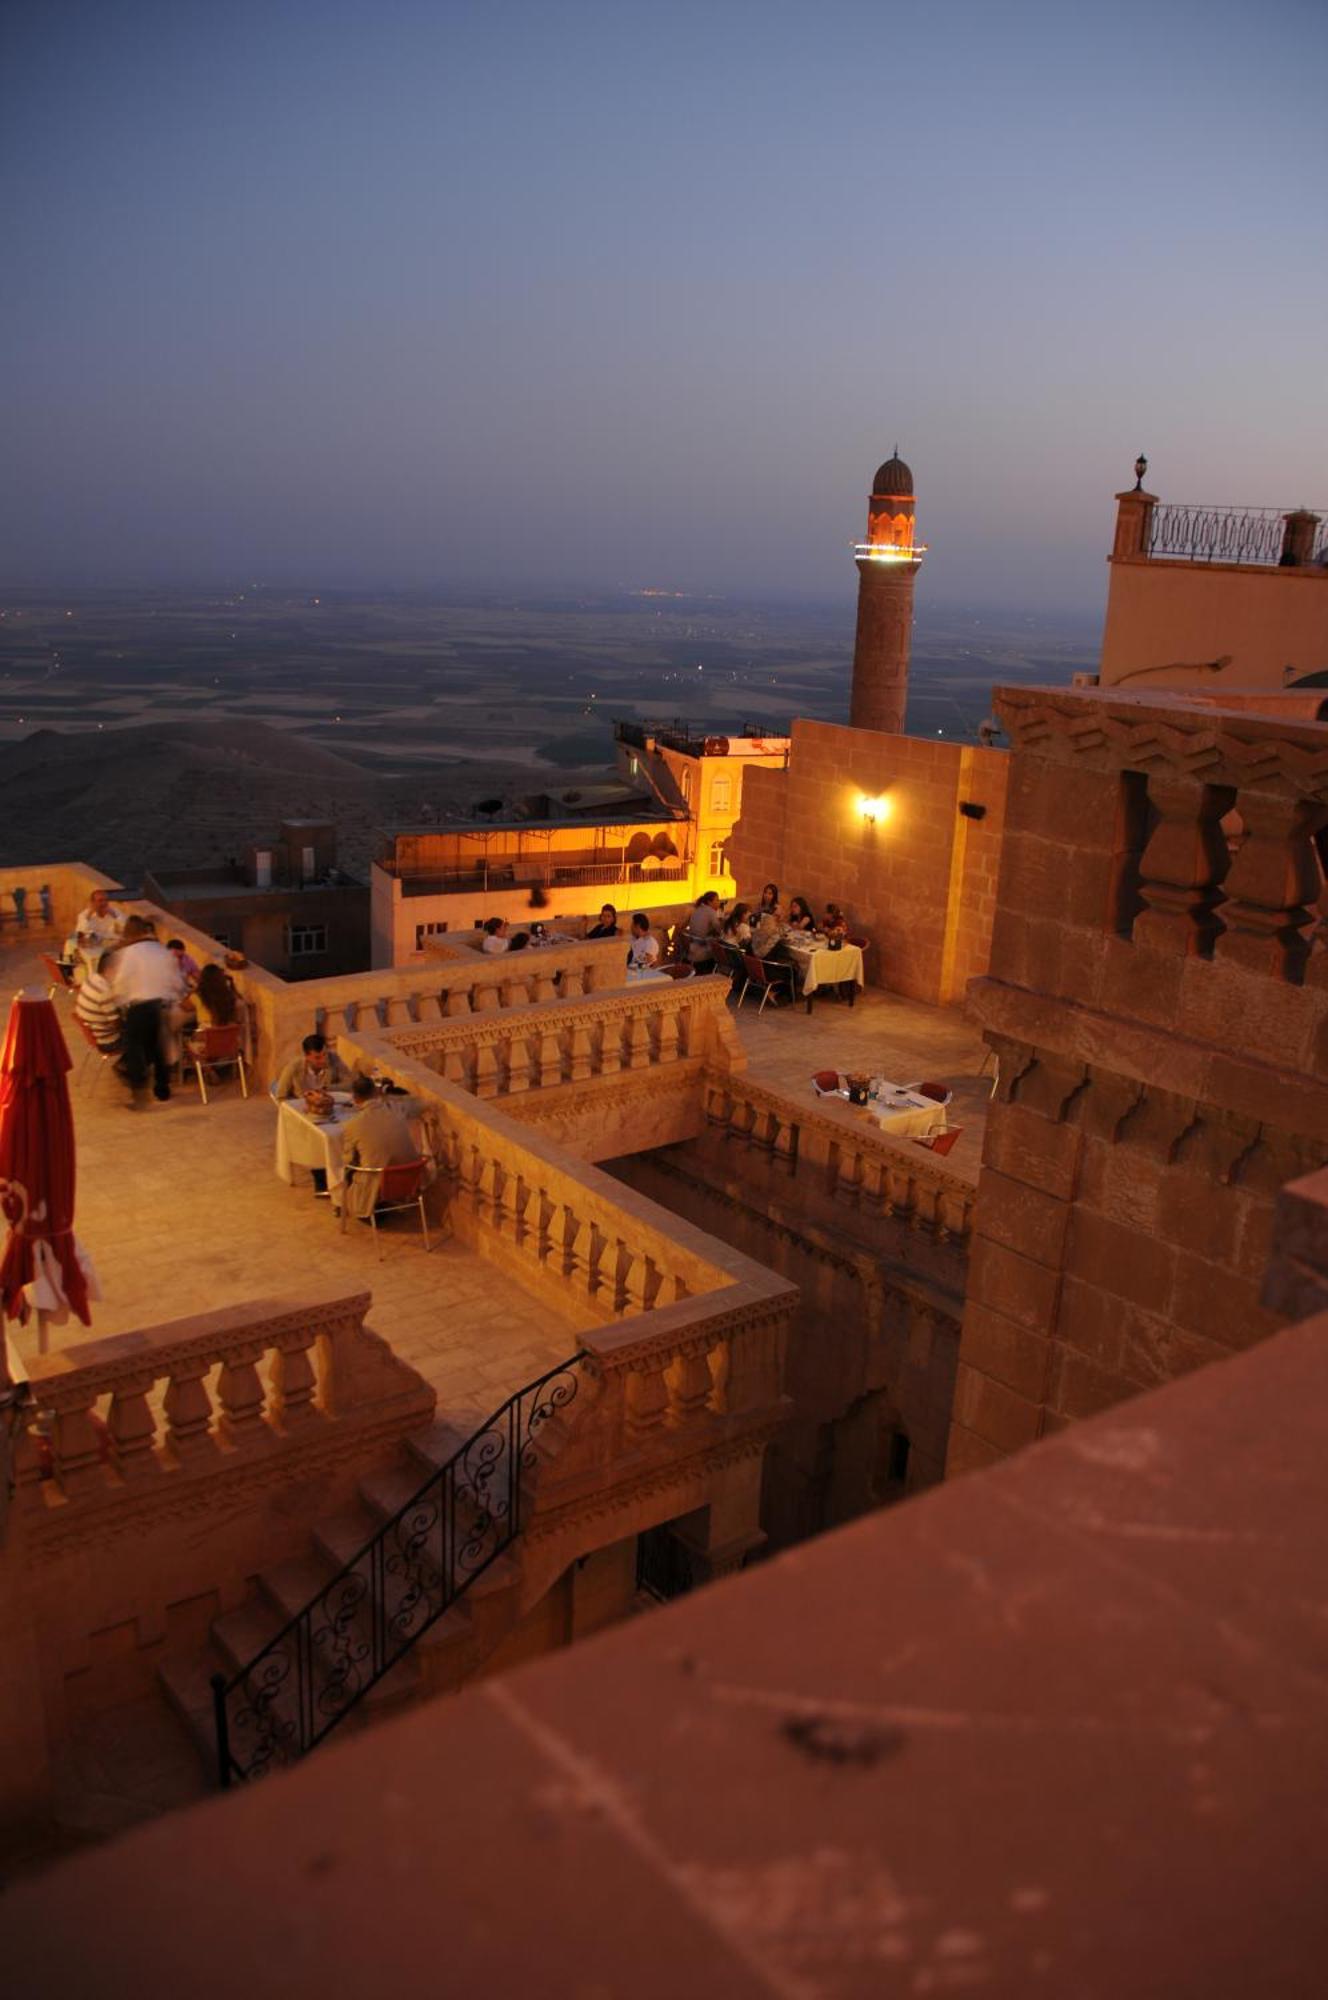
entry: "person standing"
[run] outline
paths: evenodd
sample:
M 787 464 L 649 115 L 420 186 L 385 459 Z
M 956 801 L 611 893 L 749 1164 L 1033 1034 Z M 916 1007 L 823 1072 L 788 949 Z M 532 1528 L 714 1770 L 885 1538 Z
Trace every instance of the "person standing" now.
M 21 928 L 26 927 L 26 901 L 28 893 L 26 886 L 19 885 L 14 888 L 12 892 L 17 924 Z
M 134 915 L 126 921 L 120 949 L 115 954 L 109 982 L 115 999 L 124 1010 L 124 1066 L 136 1108 L 144 1101 L 150 1073 L 153 1081 L 153 1096 L 162 1103 L 171 1097 L 169 1058 L 166 1045 L 166 1014 L 181 997 L 181 978 L 175 955 L 157 941 L 149 923 Z
M 687 957 L 697 971 L 712 970 L 714 962 L 713 941 L 720 931 L 719 894 L 713 890 L 704 893 L 698 900 L 688 920 L 684 936 Z

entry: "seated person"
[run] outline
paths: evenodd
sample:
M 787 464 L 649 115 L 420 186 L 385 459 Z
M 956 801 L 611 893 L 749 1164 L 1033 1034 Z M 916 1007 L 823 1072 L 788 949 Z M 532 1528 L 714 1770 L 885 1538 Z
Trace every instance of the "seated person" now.
M 116 1000 L 107 975 L 111 953 L 103 953 L 95 968 L 87 970 L 78 988 L 74 1002 L 74 1015 L 91 1033 L 99 1049 L 106 1054 L 117 1054 L 123 1046 L 123 1014 Z
M 483 926 L 484 936 L 481 948 L 483 952 L 493 954 L 508 951 L 507 927 L 505 921 L 499 917 L 493 917 L 485 921 Z
M 75 936 L 85 946 L 106 946 L 118 941 L 125 921 L 124 910 L 112 903 L 106 890 L 97 889 L 92 892 L 88 903 L 75 919 Z
M 713 965 L 712 941 L 720 929 L 719 899 L 717 891 L 707 891 L 699 898 L 688 920 L 684 935 L 685 952 L 689 961 L 696 967 Z
M 721 934 L 726 941 L 743 950 L 750 948 L 752 936 L 752 922 L 749 907 L 744 901 L 735 903 L 722 924 Z
M 420 1159 L 420 1149 L 413 1135 L 405 1107 L 414 1100 L 381 1096 L 372 1080 L 361 1072 L 354 1077 L 351 1087 L 356 1113 L 345 1125 L 343 1133 L 343 1155 L 347 1167 L 379 1169 Z M 380 1179 L 376 1172 L 347 1173 L 344 1197 L 347 1214 L 367 1219 L 376 1203 Z
M 617 923 L 617 910 L 612 904 L 606 903 L 601 909 L 598 922 L 586 932 L 587 939 L 611 938 L 620 935 Z
M 188 953 L 182 940 L 178 938 L 172 938 L 167 940 L 167 949 L 175 955 L 180 969 L 182 987 L 187 991 L 191 991 L 197 984 L 201 972 L 196 960 Z
M 661 956 L 659 942 L 651 933 L 649 916 L 643 912 L 635 912 L 631 920 L 631 940 L 627 957 L 628 972 L 641 972 L 652 969 Z
M 847 920 L 840 907 L 835 903 L 831 902 L 826 905 L 825 915 L 822 924 L 822 929 L 828 938 L 844 938 L 847 933 Z
M 793 931 L 806 934 L 813 933 L 817 927 L 809 901 L 804 897 L 795 895 L 790 901 L 788 913 L 787 928 Z
M 516 952 L 526 949 L 530 943 L 530 935 L 524 931 L 519 931 L 512 935 L 507 945 L 508 952 Z
M 196 986 L 190 997 L 197 1027 L 232 1025 L 240 1021 L 240 998 L 233 980 L 220 965 L 209 961 L 199 973 Z
M 753 923 L 750 948 L 758 957 L 767 958 L 783 951 L 782 940 L 783 925 L 777 910 L 763 909 L 757 915 Z
M 281 1071 L 272 1090 L 278 1101 L 296 1098 L 319 1099 L 329 1090 L 350 1088 L 352 1074 L 337 1053 L 329 1047 L 324 1035 L 313 1033 L 303 1039 L 300 1053 L 293 1057 Z
M 771 914 L 778 918 L 782 918 L 782 907 L 780 903 L 778 885 L 769 881 L 761 891 L 758 907 L 759 914 Z

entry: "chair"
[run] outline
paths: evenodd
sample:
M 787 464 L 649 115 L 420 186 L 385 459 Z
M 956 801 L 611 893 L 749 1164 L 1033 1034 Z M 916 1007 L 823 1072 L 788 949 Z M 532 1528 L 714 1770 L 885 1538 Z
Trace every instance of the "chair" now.
M 952 1103 L 953 1093 L 944 1083 L 932 1081 L 923 1081 L 916 1086 L 917 1093 L 928 1098 L 944 1107 Z
M 187 1044 L 187 1057 L 194 1065 L 203 1104 L 208 1104 L 204 1068 L 217 1069 L 232 1065 L 238 1068 L 243 1098 L 247 1099 L 247 1076 L 242 1044 L 242 1030 L 238 1023 L 223 1026 L 211 1025 L 196 1031 Z
M 45 969 L 49 980 L 48 999 L 53 997 L 57 991 L 72 993 L 76 990 L 71 968 L 48 954 L 42 952 L 39 959 Z
M 846 935 L 845 942 L 860 949 L 865 952 L 870 948 L 870 939 L 863 935 Z
M 425 1157 L 380 1168 L 349 1165 L 344 1170 L 348 1186 L 356 1176 L 373 1175 L 377 1177 L 376 1198 L 367 1218 L 373 1231 L 378 1260 L 382 1260 L 383 1252 L 377 1229 L 377 1215 L 413 1208 L 418 1209 L 426 1255 L 431 1252 L 423 1190 L 425 1176 L 430 1163 Z M 341 1209 L 341 1231 L 345 1232 L 349 1203 L 343 1198 Z
M 916 1138 L 912 1142 L 929 1149 L 941 1156 L 947 1155 L 955 1145 L 962 1132 L 963 1127 L 954 1127 L 928 1138 Z
M 814 1073 L 812 1079 L 813 1087 L 819 1096 L 838 1095 L 840 1087 L 840 1072 L 824 1069 Z
M 753 988 L 762 992 L 761 1004 L 758 1014 L 763 1013 L 765 1004 L 773 997 L 778 1005 L 780 997 L 792 1000 L 794 996 L 793 966 L 777 961 L 763 959 L 750 952 L 742 952 L 742 958 L 747 981 L 740 1000 Z
M 683 980 L 693 977 L 696 969 L 690 964 L 678 962 L 671 962 L 657 965 L 656 970 L 668 978 L 675 980 Z
M 87 1045 L 88 1050 L 97 1058 L 97 1079 L 113 1068 L 120 1059 L 121 1051 L 117 1048 L 109 1051 L 102 1047 L 84 1021 L 75 1013 L 72 1017 L 74 1025 Z M 86 1054 L 80 1069 L 80 1075 L 87 1066 Z

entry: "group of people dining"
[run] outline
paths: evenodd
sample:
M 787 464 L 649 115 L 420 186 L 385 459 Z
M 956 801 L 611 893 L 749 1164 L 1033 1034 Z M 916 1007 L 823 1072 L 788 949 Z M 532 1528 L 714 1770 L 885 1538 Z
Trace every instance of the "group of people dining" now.
M 421 1114 L 420 1102 L 390 1083 L 381 1084 L 361 1068 L 350 1068 L 321 1032 L 305 1035 L 298 1052 L 287 1061 L 272 1086 L 271 1095 L 279 1105 L 293 1102 L 316 1120 L 328 1114 L 339 1096 L 350 1098 L 350 1115 L 341 1127 L 341 1153 L 347 1172 L 344 1189 L 337 1194 L 348 1215 L 368 1221 L 378 1197 L 379 1179 L 382 1169 L 419 1163 L 423 1185 L 433 1177 L 432 1161 L 421 1155 L 419 1140 L 411 1122 Z M 310 1168 L 315 1197 L 333 1199 L 325 1167 Z
M 697 901 L 685 921 L 672 928 L 667 950 L 652 930 L 647 912 L 634 912 L 625 932 L 614 905 L 604 904 L 597 919 L 584 933 L 590 939 L 625 936 L 628 940 L 627 963 L 629 975 L 652 971 L 669 954 L 699 973 L 713 971 L 724 954 L 718 948 L 724 944 L 767 961 L 797 967 L 797 941 L 800 937 L 830 944 L 848 939 L 848 918 L 839 904 L 827 902 L 819 915 L 808 897 L 795 893 L 784 904 L 777 883 L 768 882 L 754 903 L 739 899 L 726 909 L 716 891 L 707 891 Z
M 116 1069 L 129 1086 L 133 1105 L 145 1103 L 149 1086 L 157 1102 L 171 1098 L 171 1074 L 182 1050 L 192 1055 L 201 1029 L 240 1024 L 242 1002 L 233 981 L 220 963 L 198 963 L 179 937 L 160 943 L 153 922 L 137 914 L 127 914 L 101 889 L 94 891 L 65 943 L 61 962 L 74 987 L 74 1014 L 104 1055 L 115 1059 Z

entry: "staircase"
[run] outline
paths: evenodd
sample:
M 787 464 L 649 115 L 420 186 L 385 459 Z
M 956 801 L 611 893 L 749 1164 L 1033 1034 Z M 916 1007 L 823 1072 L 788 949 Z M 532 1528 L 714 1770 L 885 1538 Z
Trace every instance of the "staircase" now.
M 475 1432 L 462 1436 L 442 1421 L 407 1442 L 394 1465 L 360 1479 L 355 1504 L 315 1525 L 307 1554 L 259 1573 L 256 1590 L 240 1608 L 214 1619 L 205 1656 L 162 1665 L 160 1681 L 220 1787 L 255 1778 L 298 1760 L 338 1725 L 366 1723 L 388 1706 L 461 1685 L 499 1644 L 515 1617 L 521 1568 L 509 1551 L 531 1506 L 540 1464 L 557 1431 L 545 1428 L 576 1396 L 582 1352 L 508 1398 Z

